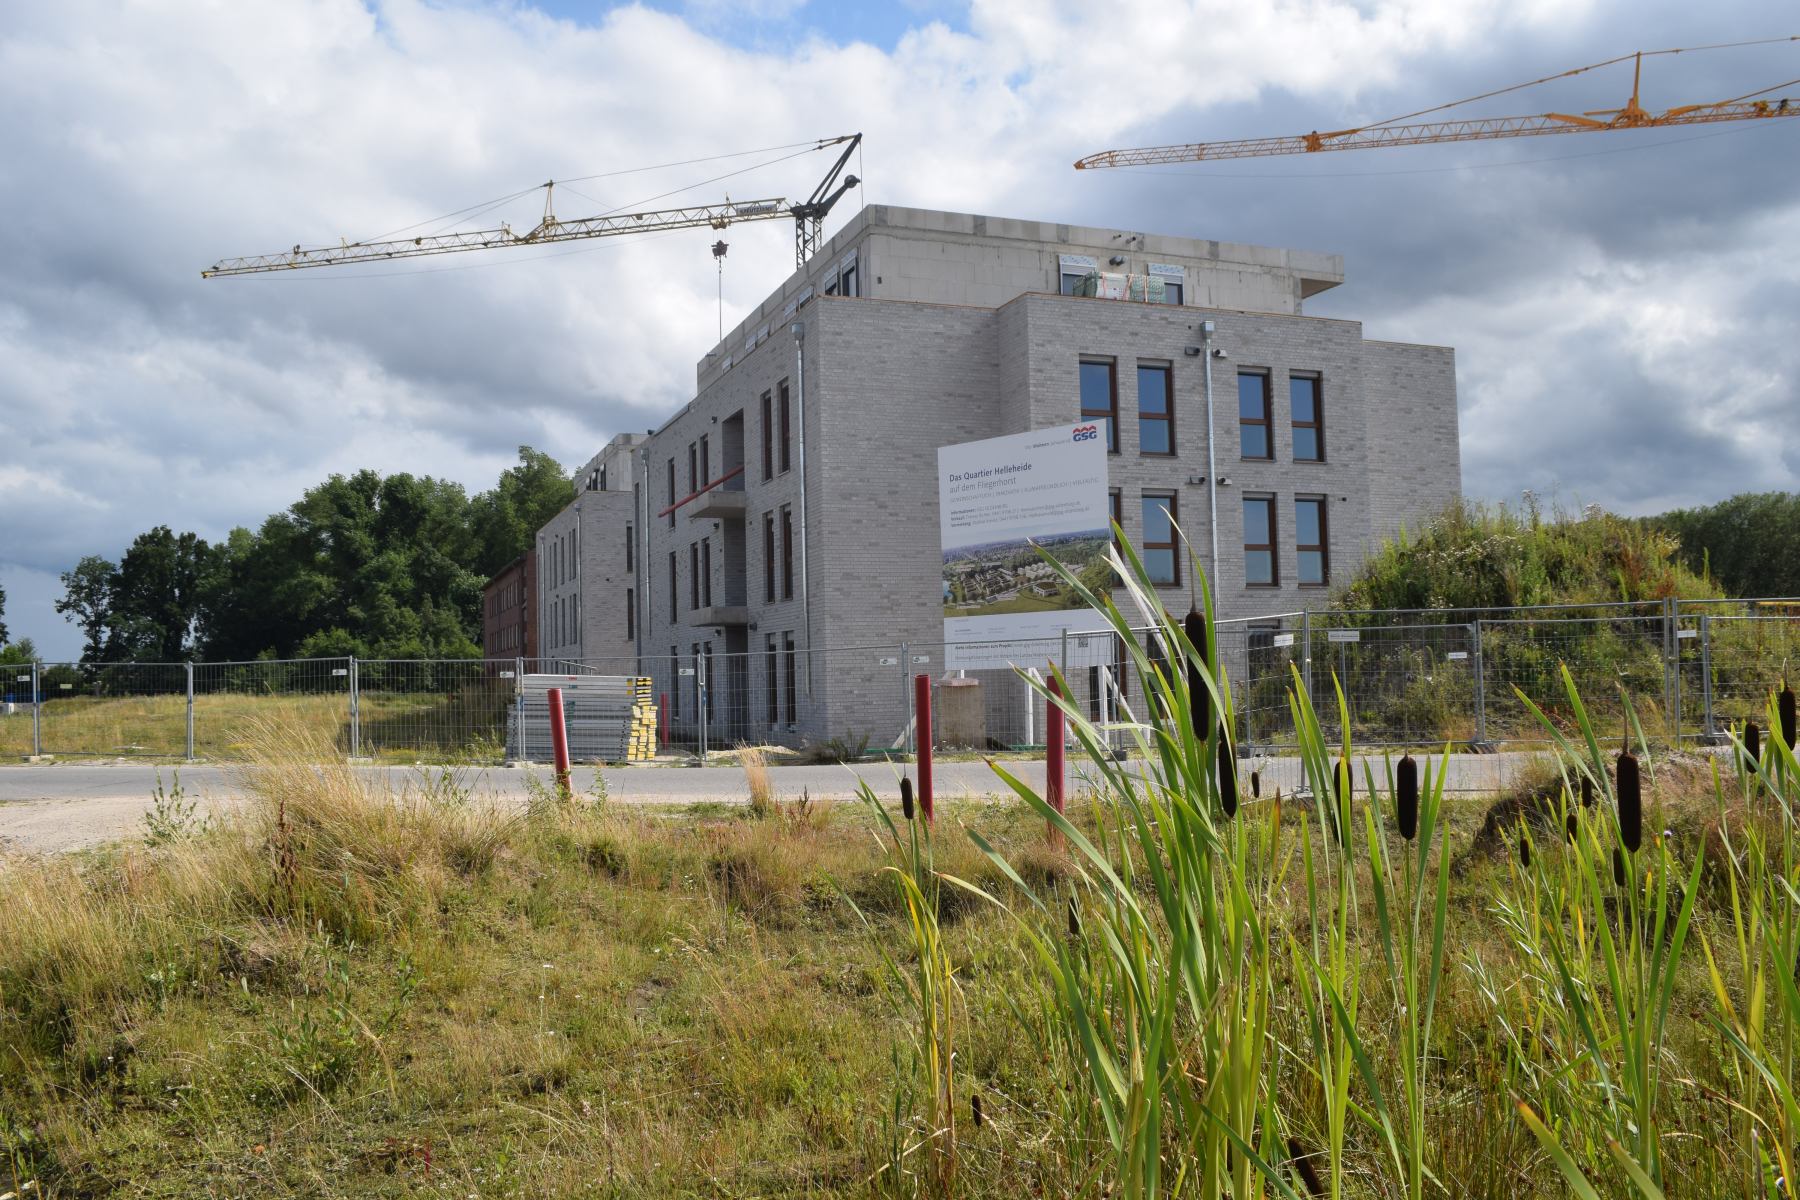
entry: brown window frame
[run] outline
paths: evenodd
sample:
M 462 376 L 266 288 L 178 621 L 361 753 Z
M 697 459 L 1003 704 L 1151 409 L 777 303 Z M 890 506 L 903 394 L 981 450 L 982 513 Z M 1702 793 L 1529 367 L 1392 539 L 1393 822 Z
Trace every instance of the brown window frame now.
M 625 528 L 625 572 L 634 573 L 635 556 L 634 535 L 634 525 L 627 524 Z
M 668 503 L 671 510 L 668 515 L 669 527 L 673 529 L 676 525 L 676 513 L 672 510 L 678 499 L 676 461 L 675 457 L 669 457 L 668 462 Z
M 764 513 L 765 595 L 765 602 L 772 603 L 776 600 L 776 567 L 777 563 L 776 540 L 776 521 L 774 511 Z
M 791 445 L 792 441 L 791 398 L 788 381 L 783 380 L 777 386 L 779 417 L 779 474 L 786 474 L 791 468 Z
M 699 584 L 700 579 L 699 566 L 699 542 L 690 542 L 690 611 L 697 611 L 701 606 Z
M 711 482 L 712 478 L 710 471 L 710 454 L 709 439 L 707 435 L 702 435 L 699 439 L 699 476 L 702 487 Z
M 1296 515 L 1296 582 L 1298 587 L 1325 588 L 1330 586 L 1331 574 L 1330 570 L 1328 497 L 1321 495 L 1300 495 L 1295 497 Z M 1298 509 L 1301 504 L 1313 504 L 1317 506 L 1318 520 L 1318 534 L 1321 540 L 1316 544 L 1301 544 L 1298 540 L 1301 526 Z M 1320 557 L 1320 579 L 1316 582 L 1308 582 L 1303 579 L 1300 555 L 1317 551 Z
M 771 480 L 774 475 L 773 395 L 771 391 L 766 391 L 761 395 L 763 481 Z
M 1272 461 L 1275 456 L 1271 401 L 1271 372 L 1240 370 L 1238 374 L 1239 392 L 1240 458 L 1247 461 Z M 1260 419 L 1242 417 L 1242 380 L 1246 378 L 1259 378 L 1262 382 L 1262 415 Z M 1260 456 L 1243 454 L 1242 429 L 1246 427 L 1262 427 L 1266 453 Z
M 679 649 L 678 645 L 671 645 L 669 659 L 671 666 L 672 677 L 669 691 L 665 693 L 669 701 L 669 716 L 672 721 L 680 719 Z M 674 557 L 673 551 L 671 557 L 672 561 Z
M 1246 586 L 1257 588 L 1280 588 L 1279 558 L 1278 549 L 1277 497 L 1272 494 L 1263 494 L 1243 496 L 1243 504 L 1261 503 L 1266 506 L 1269 543 L 1249 543 L 1247 528 L 1245 532 L 1244 551 L 1246 555 Z M 1249 578 L 1247 555 L 1253 552 L 1267 552 L 1270 557 L 1270 579 L 1265 582 L 1252 582 Z
M 1108 453 L 1115 454 L 1120 453 L 1120 446 L 1117 360 L 1095 356 L 1085 356 L 1078 359 L 1078 399 L 1081 403 L 1080 414 L 1082 423 L 1087 423 L 1091 420 L 1104 420 L 1108 422 Z M 1108 370 L 1109 380 L 1110 408 L 1104 410 L 1089 408 L 1080 398 L 1080 369 L 1087 366 L 1103 366 Z
M 776 633 L 767 633 L 765 637 L 767 684 L 768 724 L 772 730 L 780 724 L 779 645 Z
M 1294 462 L 1326 462 L 1326 445 L 1324 432 L 1322 375 L 1314 372 L 1289 372 L 1290 392 L 1290 422 L 1292 430 L 1310 429 L 1314 431 L 1316 455 L 1308 458 L 1293 456 Z M 1298 380 L 1310 381 L 1313 385 L 1313 421 L 1305 422 L 1292 420 L 1292 395 L 1293 383 Z M 1290 438 L 1291 452 L 1297 439 Z
M 702 608 L 710 608 L 714 605 L 711 588 L 712 548 L 709 537 L 700 539 L 700 571 Z
M 676 551 L 669 551 L 669 568 L 670 618 L 671 624 L 677 624 L 679 619 L 678 555 Z
M 792 508 L 784 506 L 781 510 L 782 549 L 782 600 L 792 600 L 794 595 L 794 538 Z
M 1137 367 L 1139 386 L 1139 455 L 1158 457 L 1176 457 L 1176 447 L 1174 423 L 1174 384 L 1172 363 L 1138 363 Z M 1143 409 L 1142 385 L 1143 375 L 1146 371 L 1160 373 L 1164 381 L 1164 412 L 1160 414 L 1146 414 Z M 1159 422 L 1164 425 L 1167 451 L 1144 450 L 1144 427 L 1146 422 Z
M 1148 542 L 1148 525 L 1141 530 L 1142 539 L 1141 546 L 1146 575 L 1150 572 L 1148 556 L 1150 550 L 1166 550 L 1170 551 L 1171 579 L 1150 581 L 1157 587 L 1181 587 L 1181 565 L 1180 542 L 1176 530 L 1179 520 L 1179 493 L 1160 491 L 1145 491 L 1140 494 L 1140 509 L 1147 508 L 1152 502 L 1167 501 L 1166 509 L 1169 517 L 1171 542 Z
M 688 495 L 692 495 L 698 492 L 699 488 L 698 475 L 698 443 L 690 443 L 688 450 Z
M 625 593 L 626 641 L 635 640 L 635 618 L 634 589 L 626 588 Z
M 784 631 L 783 636 L 784 649 L 786 657 L 785 669 L 787 722 L 790 727 L 797 726 L 797 648 L 793 636 L 793 631 Z

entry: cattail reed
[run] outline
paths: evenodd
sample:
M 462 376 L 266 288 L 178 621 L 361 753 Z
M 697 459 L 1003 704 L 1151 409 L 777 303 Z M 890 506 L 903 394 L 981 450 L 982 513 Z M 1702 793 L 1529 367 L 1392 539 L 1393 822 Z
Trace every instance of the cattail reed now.
M 1419 793 L 1418 765 L 1411 756 L 1407 755 L 1400 760 L 1396 772 L 1397 808 L 1396 815 L 1400 831 L 1405 840 L 1412 841 L 1417 834 Z
M 1253 798 L 1260 798 L 1260 773 L 1257 771 L 1252 771 L 1250 778 L 1250 785 L 1251 793 Z
M 1585 808 L 1593 807 L 1594 802 L 1593 791 L 1593 780 L 1583 774 L 1580 783 L 1581 805 Z
M 1794 750 L 1796 735 L 1796 699 L 1791 687 L 1785 684 L 1777 700 L 1778 714 L 1783 741 L 1790 751 Z
M 1310 1196 L 1319 1197 L 1328 1195 L 1328 1189 L 1310 1160 L 1315 1156 L 1315 1152 L 1308 1151 L 1298 1138 L 1290 1136 L 1288 1142 L 1291 1164 L 1296 1172 L 1301 1178 Z
M 1640 774 L 1638 760 L 1628 752 L 1622 752 L 1618 758 L 1616 768 L 1618 815 L 1621 839 L 1626 849 L 1634 854 L 1641 848 L 1642 834 L 1642 806 Z
M 1069 936 L 1073 939 L 1079 939 L 1081 935 L 1081 926 L 1074 897 L 1070 895 L 1067 905 L 1067 920 Z
M 1333 809 L 1333 831 L 1339 844 L 1343 845 L 1344 839 L 1343 824 L 1347 792 L 1353 792 L 1352 766 L 1345 759 L 1339 759 L 1334 772 L 1335 798 L 1336 802 Z
M 1187 670 L 1188 689 L 1193 733 L 1196 739 L 1203 739 L 1212 731 L 1211 698 L 1201 670 L 1190 660 Z M 1207 659 L 1207 642 L 1204 616 L 1197 610 L 1192 610 L 1184 619 L 1184 633 L 1201 660 Z
M 1626 883 L 1626 867 L 1623 853 L 1619 848 L 1615 847 L 1612 852 L 1612 865 L 1615 884 L 1622 889 Z
M 1218 785 L 1225 813 L 1228 818 L 1235 816 L 1239 803 L 1235 755 L 1233 749 L 1227 743 L 1222 729 L 1218 745 Z
M 1761 729 L 1754 721 L 1746 722 L 1743 735 L 1743 742 L 1746 754 L 1752 764 L 1758 763 L 1760 759 L 1761 741 Z
M 903 776 L 900 782 L 903 818 L 910 822 L 914 817 L 914 793 L 911 778 Z
M 1566 814 L 1565 824 L 1566 837 L 1569 843 L 1573 844 L 1577 841 L 1578 833 L 1578 826 L 1576 814 L 1572 811 Z
M 974 1125 L 978 1128 L 984 1124 L 984 1115 L 980 1094 L 971 1094 L 970 1100 L 971 1114 Z
M 1529 837 L 1522 825 L 1518 841 L 1518 849 L 1521 866 L 1527 870 L 1531 869 L 1532 861 Z

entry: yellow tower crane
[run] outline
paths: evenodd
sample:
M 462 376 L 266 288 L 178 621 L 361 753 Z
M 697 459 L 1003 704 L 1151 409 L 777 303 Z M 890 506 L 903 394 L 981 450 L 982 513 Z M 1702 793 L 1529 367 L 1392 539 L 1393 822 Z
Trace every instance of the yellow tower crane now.
M 1394 146 L 1419 145 L 1569 133 L 1695 125 L 1715 122 L 1765 119 L 1800 115 L 1800 100 L 1762 98 L 1772 91 L 1800 83 L 1798 78 L 1724 101 L 1675 107 L 1656 114 L 1642 108 L 1639 101 L 1642 60 L 1646 57 L 1727 47 L 1723 45 L 1640 52 L 1369 125 L 1331 132 L 1106 151 L 1080 159 L 1073 165 L 1078 169 L 1140 166 Z M 1625 107 L 1579 114 L 1545 113 L 1540 115 L 1403 124 L 1399 122 L 1574 75 L 1635 59 L 1633 91 Z M 1730 44 L 1734 46 L 1800 41 L 1800 36 Z

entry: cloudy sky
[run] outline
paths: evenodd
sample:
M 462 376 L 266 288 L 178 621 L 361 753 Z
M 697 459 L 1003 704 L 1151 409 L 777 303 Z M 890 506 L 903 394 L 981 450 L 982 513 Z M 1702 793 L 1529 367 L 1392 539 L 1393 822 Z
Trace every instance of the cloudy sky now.
M 1635 514 L 1796 485 L 1799 469 L 1800 119 L 1116 171 L 1072 171 L 1072 160 L 1103 148 L 1347 128 L 1632 52 L 1800 34 L 1781 6 L 1569 0 L 1153 0 L 1089 3 L 1025 0 L 514 2 L 391 0 L 0 0 L 0 572 L 10 629 L 53 657 L 78 652 L 79 636 L 52 611 L 60 574 L 86 553 L 116 558 L 135 534 L 160 523 L 215 539 L 287 505 L 326 475 L 364 467 L 447 476 L 482 490 L 526 443 L 576 466 L 616 431 L 649 428 L 692 394 L 692 362 L 714 342 L 718 318 L 709 231 L 289 274 L 202 281 L 200 269 L 225 256 L 380 236 L 558 178 L 558 214 L 807 193 L 826 165 L 821 155 L 735 154 L 862 130 L 864 186 L 832 223 L 869 201 L 981 212 L 1343 253 L 1349 282 L 1308 304 L 1309 314 L 1360 319 L 1370 337 L 1457 347 L 1466 492 L 1499 499 L 1532 487 Z M 1646 107 L 1723 100 L 1800 77 L 1800 42 L 1648 59 Z M 726 326 L 791 268 L 791 228 L 772 222 L 734 229 L 724 281 Z M 1626 64 L 1480 103 L 1472 116 L 1616 108 L 1630 92 Z M 477 224 L 531 226 L 542 213 L 541 191 L 486 211 Z

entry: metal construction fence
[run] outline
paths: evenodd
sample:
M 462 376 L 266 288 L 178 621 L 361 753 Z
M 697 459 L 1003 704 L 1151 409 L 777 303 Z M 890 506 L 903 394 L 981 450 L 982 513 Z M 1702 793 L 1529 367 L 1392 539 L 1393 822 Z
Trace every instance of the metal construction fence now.
M 647 677 L 658 712 L 658 749 L 687 756 L 749 744 L 812 748 L 823 758 L 915 750 L 914 675 L 931 676 L 934 739 L 940 751 L 1042 751 L 1045 707 L 1021 673 L 1060 671 L 1089 717 L 1102 721 L 1155 719 L 1136 657 L 1114 632 L 1071 630 L 1050 638 L 969 645 L 925 641 L 809 650 L 790 641 L 747 654 L 701 653 L 578 659 L 432 660 L 341 659 L 165 664 L 36 663 L 3 668 L 0 754 L 237 758 L 277 729 L 284 739 L 309 738 L 322 753 L 405 762 L 494 762 L 505 757 L 508 718 L 526 673 Z M 1560 673 L 1566 664 L 1604 736 L 1622 738 L 1633 714 L 1647 735 L 1661 740 L 1716 740 L 1731 724 L 1758 717 L 1800 653 L 1800 600 L 1562 606 L 1463 613 L 1443 611 L 1300 611 L 1219 623 L 1216 636 L 1241 744 L 1256 752 L 1283 750 L 1294 742 L 1289 692 L 1298 684 L 1312 697 L 1329 737 L 1341 737 L 1340 688 L 1353 742 L 1365 746 L 1494 746 L 1547 740 L 1521 693 L 1557 723 L 1573 721 Z M 1157 636 L 1140 629 L 1133 635 L 1151 665 L 1170 659 Z

